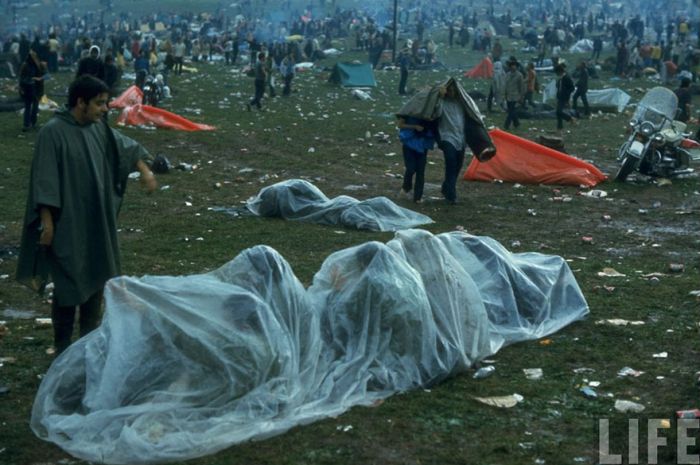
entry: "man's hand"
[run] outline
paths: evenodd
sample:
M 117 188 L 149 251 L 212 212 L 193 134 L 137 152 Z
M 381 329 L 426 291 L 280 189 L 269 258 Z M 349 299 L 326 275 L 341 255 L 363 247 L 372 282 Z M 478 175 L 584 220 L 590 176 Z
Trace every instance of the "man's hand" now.
M 137 168 L 141 175 L 140 178 L 140 182 L 142 186 L 148 194 L 153 193 L 157 188 L 158 184 L 153 173 L 143 160 L 139 160 L 136 165 Z
M 146 173 L 141 175 L 140 181 L 142 186 L 146 191 L 149 194 L 153 193 L 157 188 L 158 184 L 153 173 L 150 170 Z
M 54 234 L 54 225 L 53 218 L 49 209 L 43 206 L 40 210 L 40 215 L 41 225 L 40 230 L 41 232 L 39 240 L 39 245 L 49 247 L 52 245 Z

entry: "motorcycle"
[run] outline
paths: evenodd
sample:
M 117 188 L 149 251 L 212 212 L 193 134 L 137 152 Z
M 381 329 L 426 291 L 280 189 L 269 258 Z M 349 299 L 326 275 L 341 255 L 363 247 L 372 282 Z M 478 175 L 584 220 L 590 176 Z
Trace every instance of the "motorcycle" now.
M 618 160 L 620 166 L 615 176 L 615 181 L 624 181 L 635 170 L 652 177 L 670 177 L 692 172 L 691 163 L 700 161 L 700 144 L 688 138 L 685 123 L 673 120 L 677 110 L 678 100 L 674 92 L 664 87 L 654 87 L 648 91 L 639 103 L 630 123 L 631 134 L 619 149 Z
M 162 94 L 161 87 L 154 77 L 148 76 L 145 81 L 144 86 L 143 84 L 144 103 L 152 106 L 157 107 L 159 102 L 162 98 Z

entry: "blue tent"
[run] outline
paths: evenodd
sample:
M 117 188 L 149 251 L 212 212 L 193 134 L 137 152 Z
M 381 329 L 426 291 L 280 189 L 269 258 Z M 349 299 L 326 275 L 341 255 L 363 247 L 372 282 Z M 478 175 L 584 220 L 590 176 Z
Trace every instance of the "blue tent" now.
M 334 67 L 330 76 L 329 82 L 340 84 L 344 87 L 376 87 L 376 83 L 371 65 L 368 63 L 337 63 Z

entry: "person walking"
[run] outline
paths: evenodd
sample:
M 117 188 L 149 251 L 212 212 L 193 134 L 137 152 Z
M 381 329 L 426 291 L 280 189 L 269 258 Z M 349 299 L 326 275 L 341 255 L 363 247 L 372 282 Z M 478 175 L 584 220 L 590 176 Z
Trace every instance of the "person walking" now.
M 586 117 L 590 117 L 590 110 L 587 97 L 589 74 L 587 69 L 587 65 L 585 61 L 581 61 L 578 65 L 574 73 L 574 77 L 576 78 L 576 89 L 572 97 L 573 102 L 572 106 L 574 111 L 578 115 L 577 104 L 579 97 L 583 104 L 583 110 Z
M 575 124 L 575 119 L 564 110 L 569 106 L 569 101 L 575 87 L 571 77 L 567 74 L 565 64 L 560 63 L 555 66 L 554 71 L 557 76 L 556 87 L 556 105 L 557 127 L 558 131 L 563 129 L 563 121 L 565 120 Z
M 424 181 L 425 169 L 427 161 L 427 153 L 435 146 L 435 135 L 430 122 L 418 118 L 398 116 L 399 137 L 402 144 L 402 149 L 405 168 L 401 193 L 407 196 L 413 191 L 412 199 L 416 203 L 421 203 L 424 187 Z M 413 181 L 415 175 L 415 185 Z
M 254 66 L 253 72 L 254 74 L 254 96 L 246 106 L 248 111 L 251 111 L 252 106 L 256 106 L 260 111 L 261 107 L 261 103 L 264 93 L 267 74 L 265 70 L 265 52 L 259 52 L 257 56 L 257 60 Z
M 67 107 L 58 111 L 39 133 L 34 151 L 17 271 L 17 280 L 41 292 L 49 278 L 41 270 L 48 270 L 54 284 L 51 316 L 53 325 L 56 354 L 63 352 L 71 343 L 76 307 L 80 307 L 80 335 L 84 336 L 98 326 L 101 316 L 101 302 L 105 282 L 122 273 L 117 228 L 117 217 L 126 188 L 129 172 L 140 171 L 142 184 L 149 193 L 156 189 L 157 183 L 145 161 L 150 155 L 140 144 L 108 126 L 102 117 L 107 111 L 108 89 L 104 82 L 87 74 L 76 79 L 69 87 Z
M 692 95 L 690 89 L 691 79 L 687 77 L 682 77 L 679 88 L 674 91 L 678 99 L 678 115 L 675 119 L 684 123 L 688 123 L 692 114 Z
M 445 174 L 441 189 L 442 193 L 448 204 L 456 205 L 456 183 L 464 161 L 465 150 L 468 144 L 480 161 L 487 161 L 497 153 L 485 129 L 478 110 L 471 107 L 466 103 L 467 96 L 452 80 L 447 85 L 441 86 L 438 91 L 439 98 L 437 104 L 438 130 L 438 145 L 444 155 Z
M 487 109 L 490 113 L 493 109 L 493 103 L 495 103 L 497 108 L 503 109 L 504 105 L 504 98 L 506 73 L 504 71 L 502 62 L 498 61 L 493 64 L 493 75 L 487 99 Z
M 528 104 L 534 108 L 535 104 L 533 98 L 534 94 L 539 91 L 538 86 L 537 72 L 536 72 L 534 62 L 529 62 L 527 66 L 526 83 L 526 89 L 525 96 L 523 100 L 523 108 L 528 108 Z
M 518 63 L 515 57 L 511 57 L 507 62 L 508 68 L 508 72 L 506 75 L 504 95 L 506 102 L 507 113 L 504 125 L 505 130 L 510 130 L 511 123 L 517 129 L 520 124 L 517 114 L 517 109 L 518 103 L 522 102 L 525 94 L 525 82 L 523 76 L 518 68 Z
M 407 95 L 406 87 L 409 73 L 409 68 L 411 64 L 411 56 L 409 48 L 405 45 L 400 52 L 398 60 L 400 69 L 400 76 L 399 89 L 398 91 L 399 95 Z
M 34 49 L 30 49 L 25 60 L 22 64 L 19 71 L 19 93 L 24 103 L 23 124 L 22 131 L 26 132 L 36 127 L 37 123 L 39 101 L 43 93 L 43 77 L 44 73 L 43 66 L 40 62 L 37 54 Z
M 289 96 L 292 91 L 291 83 L 295 75 L 295 61 L 293 51 L 290 49 L 287 54 L 283 59 L 280 65 L 280 71 L 283 78 L 284 85 L 282 95 L 285 96 Z

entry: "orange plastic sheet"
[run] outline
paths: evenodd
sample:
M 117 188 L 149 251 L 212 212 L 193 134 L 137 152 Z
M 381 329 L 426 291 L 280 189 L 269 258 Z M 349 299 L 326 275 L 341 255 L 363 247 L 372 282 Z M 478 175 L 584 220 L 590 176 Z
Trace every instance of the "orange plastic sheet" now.
M 109 103 L 110 108 L 125 108 L 134 105 L 143 103 L 143 93 L 141 89 L 135 85 L 133 85 L 128 88 L 118 97 L 113 100 Z
M 123 109 L 117 120 L 117 124 L 123 124 L 136 126 L 145 125 L 177 130 L 186 131 L 215 130 L 214 126 L 196 123 L 178 115 L 153 106 L 137 104 Z
M 499 129 L 494 129 L 489 132 L 497 150 L 497 155 L 489 161 L 482 163 L 473 158 L 464 176 L 464 180 L 490 182 L 497 179 L 507 182 L 526 184 L 549 184 L 586 186 L 591 187 L 605 180 L 606 176 L 597 168 L 591 164 L 526 139 L 521 138 Z
M 475 78 L 492 78 L 494 73 L 493 68 L 493 64 L 489 57 L 485 57 L 482 61 L 472 68 L 464 73 L 464 77 Z

